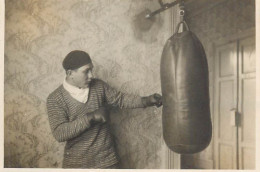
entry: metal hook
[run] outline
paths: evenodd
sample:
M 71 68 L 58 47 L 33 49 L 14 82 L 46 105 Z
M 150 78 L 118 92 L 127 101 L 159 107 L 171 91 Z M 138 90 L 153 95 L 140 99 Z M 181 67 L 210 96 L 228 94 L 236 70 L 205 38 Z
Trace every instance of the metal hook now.
M 185 10 L 184 4 L 184 0 L 182 0 L 179 5 L 180 10 L 179 13 L 181 20 L 182 22 L 184 20 Z
M 185 0 L 175 0 L 175 1 L 171 3 L 167 3 L 163 4 L 162 0 L 158 0 L 158 1 L 161 6 L 161 8 L 151 13 L 146 15 L 145 18 L 147 18 L 147 19 L 154 16 L 155 15 L 170 8 L 171 7 L 172 7 L 178 4 L 183 1 Z

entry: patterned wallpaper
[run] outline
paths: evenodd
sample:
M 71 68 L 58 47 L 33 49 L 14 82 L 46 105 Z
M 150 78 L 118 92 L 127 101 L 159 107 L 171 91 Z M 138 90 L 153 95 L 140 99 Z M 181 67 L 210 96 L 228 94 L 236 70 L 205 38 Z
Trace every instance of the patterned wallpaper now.
M 78 49 L 87 51 L 93 59 L 95 76 L 106 81 L 112 86 L 122 91 L 143 96 L 157 92 L 161 93 L 159 72 L 161 52 L 165 42 L 171 35 L 170 26 L 170 12 L 165 12 L 150 20 L 146 20 L 141 17 L 147 12 L 159 8 L 159 3 L 155 0 L 62 0 L 5 0 L 5 56 L 4 101 L 5 105 L 4 124 L 4 167 L 41 167 L 60 168 L 63 156 L 64 143 L 58 143 L 51 135 L 46 109 L 46 99 L 49 93 L 61 84 L 65 75 L 61 63 L 66 54 L 73 50 Z M 161 109 L 153 108 L 127 110 L 111 109 L 111 126 L 121 161 L 122 168 L 164 168 L 163 151 L 164 144 L 162 139 Z

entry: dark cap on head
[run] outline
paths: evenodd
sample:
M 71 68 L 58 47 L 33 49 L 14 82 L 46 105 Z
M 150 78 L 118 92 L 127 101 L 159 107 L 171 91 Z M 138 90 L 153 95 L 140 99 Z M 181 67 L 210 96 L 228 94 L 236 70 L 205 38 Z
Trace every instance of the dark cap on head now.
M 87 53 L 83 51 L 77 50 L 73 50 L 75 51 L 71 51 L 68 55 L 67 54 L 63 61 L 63 67 L 65 70 L 69 70 L 69 69 L 71 70 L 79 68 L 87 64 L 92 63 L 91 59 L 88 53 Z

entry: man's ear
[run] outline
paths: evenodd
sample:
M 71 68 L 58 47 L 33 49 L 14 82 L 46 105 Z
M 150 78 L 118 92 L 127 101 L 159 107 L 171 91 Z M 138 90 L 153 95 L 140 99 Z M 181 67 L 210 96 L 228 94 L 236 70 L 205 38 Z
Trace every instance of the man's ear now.
M 71 75 L 72 71 L 72 69 L 71 71 L 70 69 L 66 71 L 66 75 L 69 76 Z

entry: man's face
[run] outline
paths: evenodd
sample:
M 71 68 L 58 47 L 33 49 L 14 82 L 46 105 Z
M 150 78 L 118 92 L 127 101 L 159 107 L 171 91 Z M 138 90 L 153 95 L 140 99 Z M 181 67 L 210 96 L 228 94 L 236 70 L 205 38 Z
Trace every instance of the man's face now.
M 83 66 L 77 69 L 73 70 L 71 70 L 71 72 L 70 76 L 72 79 L 73 85 L 78 87 L 81 88 L 85 88 L 89 87 L 89 85 L 91 81 L 93 78 L 92 72 L 93 66 L 93 64 L 91 63 L 88 64 Z

